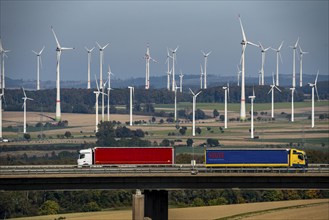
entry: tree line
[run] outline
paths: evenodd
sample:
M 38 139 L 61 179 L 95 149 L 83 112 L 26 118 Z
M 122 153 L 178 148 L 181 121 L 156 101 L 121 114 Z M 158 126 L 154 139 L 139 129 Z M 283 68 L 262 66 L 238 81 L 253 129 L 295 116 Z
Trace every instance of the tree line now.
M 70 89 L 64 87 L 61 91 L 61 106 L 62 112 L 69 113 L 94 113 L 95 97 L 93 90 L 72 88 Z M 146 90 L 142 88 L 136 88 L 134 95 L 134 107 L 136 111 L 152 112 L 152 105 L 157 104 L 174 104 L 174 92 L 169 91 L 166 89 L 154 89 Z M 56 89 L 46 89 L 48 90 L 30 91 L 26 91 L 27 96 L 35 100 L 27 104 L 27 111 L 50 112 L 55 112 Z M 20 111 L 23 103 L 22 99 L 23 95 L 22 89 L 6 89 L 3 108 L 8 111 Z M 215 87 L 212 87 L 202 91 L 202 92 L 198 97 L 198 102 L 203 103 L 220 103 L 224 102 L 224 90 L 219 86 Z M 129 105 L 129 89 L 117 89 L 111 90 L 110 97 L 110 105 L 112 106 L 110 110 L 113 114 L 120 110 L 114 107 L 118 105 Z M 258 103 L 271 102 L 271 96 L 268 94 L 269 86 L 246 86 L 246 96 L 252 93 L 253 88 L 256 94 Z M 229 102 L 234 103 L 240 102 L 241 98 L 240 96 L 241 88 L 237 86 L 230 86 Z M 291 91 L 287 88 L 281 88 L 282 93 L 275 95 L 276 102 L 287 102 L 291 100 Z M 303 101 L 304 99 L 304 94 L 310 94 L 309 88 L 305 87 L 301 88 L 296 88 L 296 92 L 294 98 L 296 102 Z M 192 95 L 188 92 L 177 92 L 177 102 L 192 102 Z M 328 89 L 322 82 L 318 84 L 318 89 L 320 98 L 328 98 Z M 128 113 L 128 109 L 125 109 L 119 113 Z

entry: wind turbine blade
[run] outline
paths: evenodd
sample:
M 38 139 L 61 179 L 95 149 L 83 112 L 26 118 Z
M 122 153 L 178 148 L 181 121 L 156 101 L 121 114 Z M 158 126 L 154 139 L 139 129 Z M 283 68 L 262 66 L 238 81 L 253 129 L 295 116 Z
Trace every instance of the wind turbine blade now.
M 25 98 L 28 100 L 34 101 L 33 100 L 35 99 L 29 98 Z
M 238 16 L 239 20 L 242 33 L 243 37 L 243 41 L 247 41 L 246 38 L 242 23 L 240 16 L 240 13 Z
M 280 92 L 282 92 L 277 86 L 273 86 Z
M 281 63 L 283 63 L 282 59 L 281 52 L 277 52 L 279 53 L 279 58 L 280 56 Z
M 200 70 L 201 72 L 199 73 L 203 74 L 203 71 L 202 64 L 200 64 Z
M 189 88 L 189 89 L 193 96 L 195 96 L 194 92 Z
M 178 52 L 177 51 L 179 47 L 179 45 L 177 45 L 176 50 L 175 48 L 174 52 Z
M 203 56 L 207 56 L 206 55 L 204 52 L 204 51 L 201 50 L 201 54 L 202 52 Z
M 102 48 L 97 41 L 96 44 L 99 48 L 100 50 Z
M 68 47 L 64 47 L 60 49 L 63 50 L 72 50 L 76 48 Z
M 280 51 L 283 45 L 284 41 L 282 41 L 278 49 L 278 51 Z
M 296 49 L 299 41 L 299 36 L 294 46 Z
M 84 47 L 87 52 L 90 52 L 90 50 L 86 47 Z
M 199 91 L 195 96 L 196 97 L 203 91 Z
M 43 47 L 39 53 L 40 56 L 45 48 L 45 46 L 43 46 Z
M 315 86 L 315 90 L 317 95 L 318 101 L 320 101 L 317 88 L 316 84 L 313 86 Z
M 207 53 L 206 56 L 208 56 L 213 52 L 211 51 Z
M 53 31 L 53 27 L 51 25 L 51 29 L 55 38 L 56 42 L 58 48 L 61 48 L 58 40 L 54 30 Z
M 33 50 L 32 51 L 33 53 L 37 55 L 39 54 Z
M 24 95 L 25 99 L 27 97 L 25 91 L 23 87 L 22 88 Z
M 260 46 L 252 42 L 248 41 L 247 40 L 247 44 L 252 45 L 258 47 Z
M 100 92 L 100 90 L 98 84 L 96 74 L 95 76 L 95 80 L 98 92 Z
M 315 83 L 314 83 L 316 86 L 318 77 L 319 73 L 319 69 L 316 76 Z
M 109 44 L 109 43 L 105 45 L 102 49 L 104 50 Z
M 270 91 L 271 93 L 274 87 L 271 87 L 271 88 L 268 93 L 269 95 L 270 93 Z

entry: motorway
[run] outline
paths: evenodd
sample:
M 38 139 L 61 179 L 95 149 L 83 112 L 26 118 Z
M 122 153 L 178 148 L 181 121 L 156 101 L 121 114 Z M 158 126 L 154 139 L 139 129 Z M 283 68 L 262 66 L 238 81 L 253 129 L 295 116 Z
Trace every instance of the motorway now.
M 13 166 L 0 166 L 0 177 L 4 175 L 37 175 L 46 174 L 50 175 L 67 174 L 134 174 L 166 174 L 170 175 L 175 174 L 204 174 L 208 175 L 213 174 L 238 173 L 236 174 L 249 173 L 270 173 L 271 175 L 277 173 L 306 173 L 310 174 L 329 173 L 329 164 L 310 164 L 308 168 L 237 168 L 230 168 L 226 167 L 220 168 L 207 168 L 202 165 L 197 165 L 194 167 L 188 164 L 179 165 L 149 166 L 102 166 L 82 167 L 78 167 L 74 165 L 35 165 Z
M 176 166 L 142 167 L 99 167 L 79 168 L 75 166 L 0 166 L 0 190 L 16 191 L 19 190 L 78 190 L 101 189 L 143 189 L 154 190 L 185 189 L 230 189 L 234 188 L 247 189 L 329 189 L 329 167 L 325 165 L 312 166 L 306 169 L 280 168 L 267 169 L 263 168 L 207 168 L 198 166 L 191 170 L 191 165 L 174 165 Z

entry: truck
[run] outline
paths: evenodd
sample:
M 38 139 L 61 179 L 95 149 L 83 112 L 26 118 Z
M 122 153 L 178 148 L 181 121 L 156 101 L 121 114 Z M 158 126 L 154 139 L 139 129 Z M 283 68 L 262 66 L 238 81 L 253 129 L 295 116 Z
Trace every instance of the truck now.
M 294 149 L 235 149 L 229 149 L 207 148 L 205 151 L 205 166 L 208 167 L 289 167 L 300 168 L 308 166 L 308 162 L 307 157 L 305 152 L 300 150 Z
M 79 157 L 77 161 L 79 167 L 83 166 L 102 165 L 111 165 L 115 166 L 130 165 L 170 165 L 174 164 L 174 148 L 170 147 L 93 147 L 95 148 L 84 149 L 79 151 Z

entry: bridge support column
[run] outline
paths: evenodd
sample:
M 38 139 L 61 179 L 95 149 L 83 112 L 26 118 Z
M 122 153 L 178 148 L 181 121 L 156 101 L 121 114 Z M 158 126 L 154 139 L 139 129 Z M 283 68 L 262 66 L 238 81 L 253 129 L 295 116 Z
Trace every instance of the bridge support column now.
M 166 190 L 144 190 L 145 202 L 144 204 L 145 206 L 144 216 L 147 217 L 151 218 L 153 220 L 168 220 L 168 191 Z
M 144 195 L 142 195 L 140 190 L 138 188 L 136 191 L 136 194 L 133 195 L 132 208 L 132 220 L 143 220 L 144 218 Z

